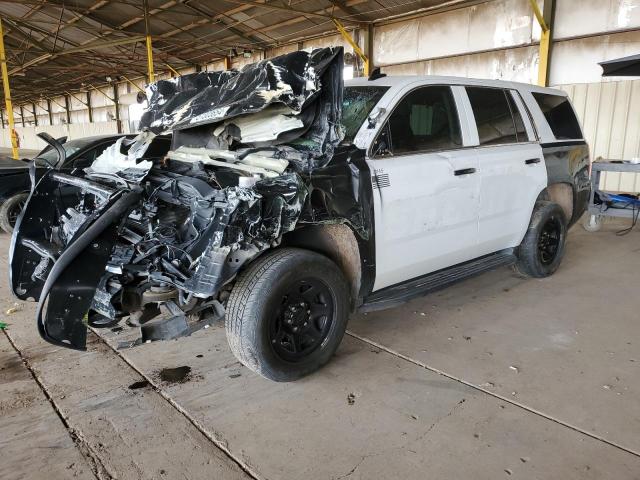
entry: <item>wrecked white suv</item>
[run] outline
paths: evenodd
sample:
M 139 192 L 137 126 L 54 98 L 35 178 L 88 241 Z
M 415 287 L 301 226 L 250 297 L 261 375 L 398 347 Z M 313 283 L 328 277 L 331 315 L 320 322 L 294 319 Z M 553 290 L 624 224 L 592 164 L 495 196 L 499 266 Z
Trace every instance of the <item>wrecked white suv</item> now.
M 242 71 L 202 72 L 150 85 L 149 106 L 142 120 L 143 132 L 136 139 L 119 141 L 84 171 L 33 170 L 30 198 L 16 226 L 11 245 L 11 285 L 18 298 L 38 300 L 37 325 L 44 340 L 78 350 L 86 347 L 86 326 L 112 327 L 121 322 L 140 329 L 140 338 L 121 347 L 186 335 L 224 317 L 230 348 L 243 364 L 267 378 L 284 382 L 309 374 L 327 362 L 340 344 L 350 313 L 386 308 L 498 266 L 512 264 L 523 274 L 541 278 L 555 272 L 562 258 L 567 230 L 583 213 L 589 194 L 589 153 L 571 105 L 564 92 L 513 83 L 437 77 L 388 77 L 378 74 L 342 84 L 342 48 L 328 48 L 293 53 L 247 66 Z M 153 146 L 163 134 L 171 134 L 171 149 L 166 153 Z

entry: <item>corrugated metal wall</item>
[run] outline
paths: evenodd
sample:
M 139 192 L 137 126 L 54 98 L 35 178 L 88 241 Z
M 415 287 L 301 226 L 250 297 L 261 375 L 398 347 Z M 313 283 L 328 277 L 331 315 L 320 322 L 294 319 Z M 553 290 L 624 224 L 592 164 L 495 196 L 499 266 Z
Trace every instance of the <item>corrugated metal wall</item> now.
M 640 157 L 640 80 L 566 85 L 559 86 L 571 97 L 583 128 L 585 136 L 591 148 L 592 159 L 625 160 Z M 608 173 L 603 175 L 601 187 L 607 190 L 634 193 L 640 192 L 640 175 Z

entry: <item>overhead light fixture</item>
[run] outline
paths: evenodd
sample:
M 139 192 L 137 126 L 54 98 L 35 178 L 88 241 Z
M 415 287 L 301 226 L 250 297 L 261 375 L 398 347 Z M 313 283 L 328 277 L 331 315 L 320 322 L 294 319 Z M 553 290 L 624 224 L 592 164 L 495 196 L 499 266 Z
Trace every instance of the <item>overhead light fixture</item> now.
M 245 49 L 243 52 L 243 57 L 246 58 L 251 58 L 252 54 L 252 51 L 250 50 Z
M 112 82 L 112 77 L 110 76 L 106 76 L 105 78 L 107 82 L 110 82 L 108 83 Z

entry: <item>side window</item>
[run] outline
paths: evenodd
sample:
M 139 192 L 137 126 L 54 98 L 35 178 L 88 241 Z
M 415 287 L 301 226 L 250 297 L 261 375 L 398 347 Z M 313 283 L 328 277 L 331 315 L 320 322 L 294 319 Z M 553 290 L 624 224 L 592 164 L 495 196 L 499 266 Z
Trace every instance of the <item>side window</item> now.
M 388 122 L 388 131 L 384 130 L 374 145 L 374 153 L 382 136 L 390 152 L 394 155 L 441 150 L 448 150 L 462 147 L 459 118 L 452 92 L 450 87 L 442 86 L 429 86 L 419 88 L 411 92 L 400 101 L 393 111 Z
M 512 114 L 512 109 L 507 92 L 501 89 L 480 87 L 466 87 L 467 92 L 475 118 L 478 131 L 480 146 L 517 143 L 519 139 L 518 128 L 522 128 L 522 137 L 519 141 L 528 141 L 522 118 L 516 108 L 515 111 L 521 127 L 517 127 L 517 121 Z M 511 100 L 514 109 L 516 104 Z
M 538 93 L 533 93 L 534 98 L 540 107 L 556 139 L 561 140 L 569 140 L 582 139 L 583 135 L 577 118 L 568 98 L 563 96 Z

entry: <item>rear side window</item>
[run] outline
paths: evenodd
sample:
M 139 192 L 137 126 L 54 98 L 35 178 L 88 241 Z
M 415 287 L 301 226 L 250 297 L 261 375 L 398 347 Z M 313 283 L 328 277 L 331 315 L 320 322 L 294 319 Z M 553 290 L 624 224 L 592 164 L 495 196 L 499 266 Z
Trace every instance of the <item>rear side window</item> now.
M 539 93 L 533 93 L 533 96 L 541 109 L 556 139 L 561 140 L 565 140 L 582 139 L 583 137 L 580 126 L 573 109 L 568 98 L 563 96 Z
M 444 86 L 427 86 L 413 90 L 400 101 L 389 118 L 387 135 L 389 136 L 390 150 L 394 155 L 441 150 L 448 150 L 460 148 L 462 144 L 459 119 L 454 98 L 450 87 Z
M 522 117 L 509 93 L 503 89 L 479 87 L 466 87 L 467 92 L 475 118 L 479 137 L 480 146 L 507 144 L 522 142 L 527 142 L 528 138 Z

